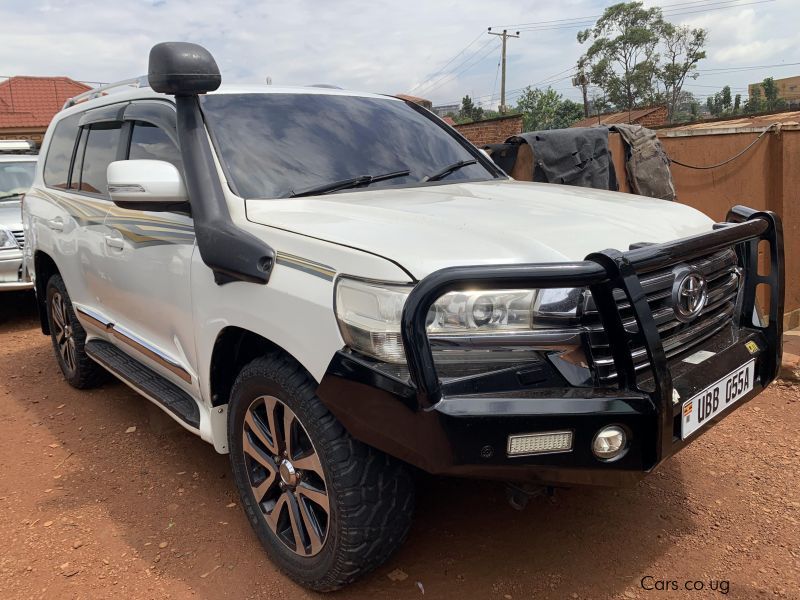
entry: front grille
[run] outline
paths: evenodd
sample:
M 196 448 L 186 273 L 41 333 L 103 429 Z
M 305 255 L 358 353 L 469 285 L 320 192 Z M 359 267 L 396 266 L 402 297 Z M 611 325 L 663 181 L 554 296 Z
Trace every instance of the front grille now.
M 699 344 L 732 323 L 741 282 L 741 271 L 738 266 L 737 256 L 733 249 L 727 249 L 686 264 L 689 269 L 703 274 L 708 283 L 708 300 L 700 315 L 688 323 L 677 320 L 673 306 L 672 290 L 675 279 L 675 265 L 667 269 L 643 275 L 640 280 L 659 332 L 667 358 L 675 357 Z M 585 303 L 583 318 L 586 327 L 590 358 L 599 383 L 611 383 L 617 378 L 608 338 L 603 328 L 598 312 L 589 294 Z M 638 329 L 632 309 L 621 290 L 615 290 L 617 306 L 627 332 L 636 333 Z M 631 353 L 637 372 L 645 371 L 650 365 L 644 346 L 631 348 Z
M 12 234 L 15 238 L 18 245 L 20 249 L 24 248 L 25 235 L 23 230 L 12 230 Z

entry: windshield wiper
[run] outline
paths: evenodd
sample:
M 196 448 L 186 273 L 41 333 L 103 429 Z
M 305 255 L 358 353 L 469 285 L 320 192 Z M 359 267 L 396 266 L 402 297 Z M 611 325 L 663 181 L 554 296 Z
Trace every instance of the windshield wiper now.
M 422 182 L 437 181 L 458 170 L 466 166 L 478 163 L 476 159 L 470 159 L 466 160 L 461 160 L 451 164 L 432 174 L 425 177 L 421 180 Z
M 19 192 L 15 192 L 13 193 L 8 193 L 0 195 L 0 201 L 16 197 L 22 196 L 24 194 Z
M 368 185 L 375 182 L 406 176 L 410 174 L 410 170 L 405 169 L 397 171 L 378 175 L 363 175 L 322 185 L 317 186 L 298 192 L 292 191 L 289 195 L 290 198 L 326 194 L 345 189 L 353 188 Z

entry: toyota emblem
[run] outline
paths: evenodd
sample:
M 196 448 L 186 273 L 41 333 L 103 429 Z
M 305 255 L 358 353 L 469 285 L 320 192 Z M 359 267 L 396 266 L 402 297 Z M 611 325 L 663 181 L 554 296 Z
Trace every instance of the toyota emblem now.
M 685 322 L 693 321 L 702 311 L 705 307 L 708 299 L 708 286 L 705 277 L 696 271 L 687 271 L 676 272 L 675 282 L 672 295 L 674 312 L 678 320 Z

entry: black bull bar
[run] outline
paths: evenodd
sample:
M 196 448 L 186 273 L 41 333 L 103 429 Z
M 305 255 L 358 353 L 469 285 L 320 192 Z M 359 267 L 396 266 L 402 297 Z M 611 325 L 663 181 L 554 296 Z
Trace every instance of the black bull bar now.
M 782 345 L 781 341 L 784 303 L 784 258 L 781 220 L 775 213 L 737 205 L 729 211 L 725 223 L 716 224 L 713 231 L 662 244 L 647 245 L 625 252 L 606 250 L 590 254 L 584 261 L 558 263 L 452 267 L 436 271 L 419 282 L 408 296 L 402 315 L 402 336 L 410 374 L 415 388 L 419 409 L 429 409 L 447 395 L 447 388 L 438 378 L 425 322 L 431 305 L 445 293 L 461 290 L 585 287 L 591 291 L 609 340 L 620 389 L 648 396 L 659 421 L 657 452 L 659 457 L 668 455 L 673 431 L 672 377 L 658 330 L 639 279 L 639 275 L 735 246 L 740 264 L 744 272 L 744 287 L 741 309 L 734 317 L 740 326 L 758 330 L 765 336 L 768 348 L 760 363 L 759 377 L 764 387 L 777 376 L 781 361 Z M 652 392 L 640 389 L 629 348 L 642 346 L 646 349 L 652 371 Z M 632 308 L 638 327 L 636 332 L 626 331 L 614 297 L 615 289 L 621 289 Z M 753 322 L 758 284 L 769 286 L 768 320 L 766 324 Z M 769 245 L 769 272 L 765 275 L 759 273 L 758 261 L 759 245 L 762 240 Z

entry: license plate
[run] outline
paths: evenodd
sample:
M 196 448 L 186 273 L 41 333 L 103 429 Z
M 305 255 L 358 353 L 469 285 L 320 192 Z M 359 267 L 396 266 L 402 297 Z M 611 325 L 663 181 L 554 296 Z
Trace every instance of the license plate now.
M 682 440 L 687 438 L 709 422 L 712 418 L 724 411 L 754 388 L 755 364 L 754 359 L 725 376 L 712 385 L 682 404 Z

